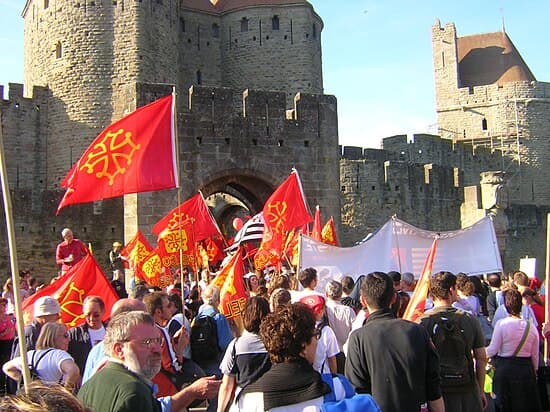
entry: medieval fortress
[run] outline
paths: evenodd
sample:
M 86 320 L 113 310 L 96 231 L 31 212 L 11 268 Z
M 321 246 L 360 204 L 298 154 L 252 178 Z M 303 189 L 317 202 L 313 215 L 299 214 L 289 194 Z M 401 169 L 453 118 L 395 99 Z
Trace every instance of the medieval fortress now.
M 230 233 L 233 217 L 257 213 L 269 196 L 294 166 L 299 172 L 310 208 L 319 203 L 324 219 L 332 215 L 338 223 L 340 244 L 348 247 L 385 223 L 393 215 L 425 229 L 450 230 L 468 225 L 488 213 L 494 215 L 505 269 L 515 269 L 521 256 L 537 257 L 539 273 L 544 269 L 546 212 L 550 209 L 550 188 L 548 150 L 550 142 L 550 84 L 537 81 L 505 32 L 459 37 L 453 24 L 435 24 L 432 29 L 433 55 L 439 135 L 416 135 L 411 143 L 405 135 L 384 138 L 382 150 L 338 146 L 337 98 L 323 94 L 321 38 L 324 23 L 308 1 L 296 0 L 27 0 L 22 12 L 25 23 L 24 85 L 10 83 L 6 98 L 0 85 L 1 129 L 12 198 L 20 266 L 46 278 L 55 274 L 54 250 L 63 227 L 68 226 L 101 257 L 114 240 L 127 241 L 139 228 L 148 235 L 152 225 L 179 202 L 176 190 L 133 195 L 65 208 L 57 218 L 54 212 L 63 193 L 59 182 L 104 127 L 140 106 L 176 90 L 182 201 L 201 190 L 221 225 Z M 9 266 L 5 232 L 0 265 L 6 272 Z

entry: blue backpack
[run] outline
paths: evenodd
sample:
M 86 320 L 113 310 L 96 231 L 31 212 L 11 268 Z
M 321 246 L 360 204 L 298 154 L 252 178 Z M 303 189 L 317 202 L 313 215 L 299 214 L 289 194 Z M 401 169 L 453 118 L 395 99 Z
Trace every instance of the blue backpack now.
M 321 412 L 381 412 L 378 406 L 370 394 L 356 394 L 351 384 L 346 377 L 340 374 L 334 374 L 326 373 L 321 375 L 323 380 L 331 389 L 331 392 L 324 396 L 324 403 L 321 407 Z M 334 381 L 339 381 L 345 393 L 344 398 L 345 399 L 337 400 L 336 397 Z

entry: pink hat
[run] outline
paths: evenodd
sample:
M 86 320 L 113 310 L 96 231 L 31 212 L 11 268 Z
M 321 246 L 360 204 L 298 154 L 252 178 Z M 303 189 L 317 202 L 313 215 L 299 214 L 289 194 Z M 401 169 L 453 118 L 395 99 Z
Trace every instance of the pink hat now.
M 304 297 L 300 299 L 300 302 L 304 304 L 310 308 L 313 312 L 315 316 L 319 314 L 323 311 L 325 304 L 325 299 L 321 296 L 316 294 L 312 294 Z

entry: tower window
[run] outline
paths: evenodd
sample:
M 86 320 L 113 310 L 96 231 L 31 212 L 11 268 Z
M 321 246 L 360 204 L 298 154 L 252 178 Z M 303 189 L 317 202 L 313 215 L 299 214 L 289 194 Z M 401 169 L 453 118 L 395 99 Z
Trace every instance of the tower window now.
M 272 30 L 279 30 L 279 17 L 276 15 L 272 17 Z
M 486 118 L 483 118 L 482 121 L 482 130 L 484 131 L 488 130 L 488 127 Z
M 218 24 L 214 23 L 213 25 L 212 23 L 212 37 L 215 38 L 219 38 L 220 36 L 220 29 Z
M 186 30 L 185 20 L 184 19 L 180 17 L 180 26 L 181 32 L 185 32 Z
M 63 53 L 61 41 L 56 44 L 56 49 L 55 54 L 56 52 L 56 58 L 58 59 L 62 58 Z
M 197 84 L 200 85 L 202 84 L 202 74 L 200 70 L 197 70 L 196 75 Z
M 44 0 L 44 9 L 47 9 L 49 6 L 49 0 Z
M 248 30 L 248 26 L 249 20 L 245 17 L 244 16 L 241 20 L 241 32 L 247 32 Z
M 317 38 L 317 28 L 316 24 L 313 24 L 312 28 L 312 32 L 313 38 Z

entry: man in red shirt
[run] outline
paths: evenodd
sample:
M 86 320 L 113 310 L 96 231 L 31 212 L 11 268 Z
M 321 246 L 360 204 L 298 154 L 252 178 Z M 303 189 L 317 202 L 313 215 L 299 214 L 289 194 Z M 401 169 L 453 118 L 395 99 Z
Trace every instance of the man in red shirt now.
M 82 241 L 74 238 L 73 233 L 69 228 L 64 228 L 61 233 L 64 241 L 57 245 L 56 252 L 56 263 L 61 265 L 61 275 L 64 275 L 68 270 L 82 259 L 88 252 L 88 250 Z

